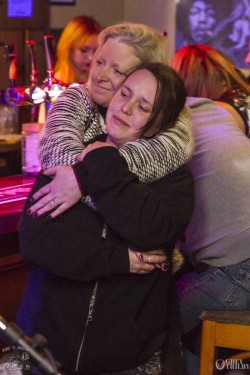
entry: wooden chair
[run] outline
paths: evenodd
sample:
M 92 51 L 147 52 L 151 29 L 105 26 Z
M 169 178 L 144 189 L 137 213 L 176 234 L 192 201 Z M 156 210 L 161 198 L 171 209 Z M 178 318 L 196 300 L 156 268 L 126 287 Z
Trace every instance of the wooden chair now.
M 220 366 L 222 366 L 229 362 L 216 362 L 217 358 L 217 350 L 219 347 L 240 350 L 243 352 L 227 360 L 250 358 L 250 311 L 204 311 L 200 314 L 200 318 L 202 321 L 201 358 L 200 365 L 200 375 L 215 375 Z M 217 372 L 221 374 L 221 371 Z M 250 370 L 250 365 L 248 365 Z

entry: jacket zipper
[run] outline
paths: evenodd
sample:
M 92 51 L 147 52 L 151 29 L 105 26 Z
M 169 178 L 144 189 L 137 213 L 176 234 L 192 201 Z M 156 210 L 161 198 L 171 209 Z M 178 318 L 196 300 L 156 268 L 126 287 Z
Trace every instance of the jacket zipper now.
M 93 314 L 94 308 L 97 292 L 98 285 L 98 281 L 96 281 L 94 288 L 91 295 L 88 312 L 87 320 L 85 326 L 85 328 L 81 343 L 79 348 L 76 365 L 76 370 L 74 371 L 78 372 L 78 368 L 81 355 L 81 354 L 83 350 L 84 342 L 88 325 L 92 320 L 93 318 Z
M 107 224 L 105 221 L 104 223 L 101 235 L 102 240 L 104 240 L 106 238 L 107 234 Z
M 93 319 L 93 315 L 94 307 L 96 299 L 98 285 L 98 281 L 96 281 L 94 288 L 91 295 L 88 312 L 87 320 L 85 326 L 85 328 L 82 339 L 77 356 L 76 369 L 75 371 L 78 372 L 78 368 L 82 351 L 83 351 L 84 342 L 88 325 L 92 320 Z M 102 229 L 101 238 L 104 240 L 106 238 L 107 234 L 107 224 L 105 221 Z

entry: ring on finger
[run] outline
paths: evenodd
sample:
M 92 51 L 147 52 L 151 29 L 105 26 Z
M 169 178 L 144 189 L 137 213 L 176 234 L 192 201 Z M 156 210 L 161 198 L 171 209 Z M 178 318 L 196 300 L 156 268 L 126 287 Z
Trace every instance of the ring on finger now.
M 151 256 L 148 256 L 148 263 L 151 263 Z

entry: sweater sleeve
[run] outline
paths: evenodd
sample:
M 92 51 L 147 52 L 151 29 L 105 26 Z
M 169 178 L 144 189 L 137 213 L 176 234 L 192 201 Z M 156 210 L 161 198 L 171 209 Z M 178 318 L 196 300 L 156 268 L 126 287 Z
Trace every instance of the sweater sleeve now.
M 27 200 L 26 205 L 22 213 L 18 227 L 20 248 L 21 255 L 28 261 L 37 266 L 45 269 L 55 275 L 72 280 L 87 282 L 102 278 L 108 278 L 115 274 L 129 273 L 129 264 L 128 247 L 127 243 L 109 229 L 107 236 L 103 236 L 104 220 L 97 212 L 88 207 L 84 203 L 79 203 L 66 212 L 55 219 L 49 220 L 45 217 L 34 218 L 26 213 L 32 202 Z M 34 186 L 33 192 L 45 184 L 49 182 L 48 177 L 40 175 L 37 182 Z
M 130 170 L 138 176 L 140 181 L 144 183 L 149 183 L 161 178 L 177 169 L 189 161 L 194 151 L 194 140 L 193 136 L 191 116 L 188 108 L 186 106 L 181 113 L 177 121 L 173 127 L 165 132 L 158 135 L 151 139 L 140 139 L 134 142 L 129 142 L 127 143 L 119 149 L 120 154 L 124 157 Z
M 70 165 L 76 163 L 76 156 L 83 151 L 85 147 L 84 143 L 104 132 L 104 126 L 102 118 L 94 108 L 90 101 L 87 89 L 83 86 L 67 88 L 52 104 L 47 116 L 46 123 L 40 139 L 39 152 L 39 157 L 43 170 L 59 164 Z
M 131 247 L 144 251 L 165 246 L 167 242 L 173 240 L 182 233 L 191 215 L 193 207 L 193 180 L 190 172 L 185 165 L 171 174 L 149 185 L 139 183 L 137 176 L 129 171 L 125 161 L 119 154 L 117 149 L 109 147 L 104 147 L 89 152 L 84 159 L 83 164 L 88 173 L 86 189 L 91 196 L 98 210 L 108 223 L 111 228 L 120 236 L 128 241 Z

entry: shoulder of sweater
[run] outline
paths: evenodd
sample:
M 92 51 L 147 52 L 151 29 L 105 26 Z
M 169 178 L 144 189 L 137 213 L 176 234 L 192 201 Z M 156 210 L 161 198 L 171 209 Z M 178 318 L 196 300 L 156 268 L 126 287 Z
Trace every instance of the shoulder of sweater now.
M 85 85 L 78 85 L 76 86 L 70 86 L 65 89 L 60 96 L 61 98 L 65 97 L 69 98 L 70 97 L 80 97 L 85 99 L 91 103 L 91 100 L 88 89 L 87 88 Z

